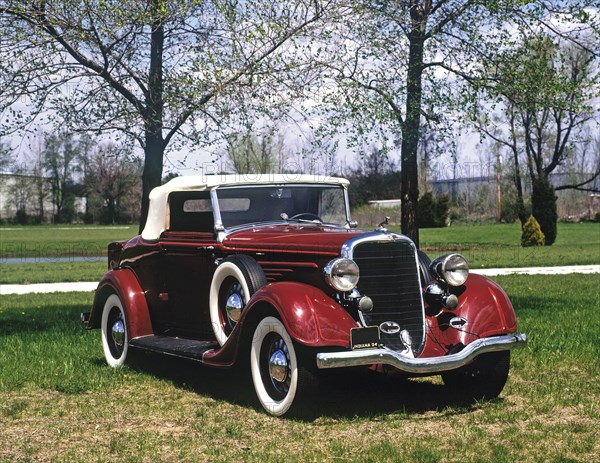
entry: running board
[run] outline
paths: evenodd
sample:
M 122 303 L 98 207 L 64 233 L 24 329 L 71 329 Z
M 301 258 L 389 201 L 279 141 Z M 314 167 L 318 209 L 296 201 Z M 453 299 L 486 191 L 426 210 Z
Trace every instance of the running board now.
M 129 342 L 130 347 L 167 355 L 203 362 L 203 357 L 205 353 L 211 350 L 219 348 L 219 344 L 214 341 L 201 341 L 189 339 L 166 336 L 154 335 L 150 335 L 131 339 Z

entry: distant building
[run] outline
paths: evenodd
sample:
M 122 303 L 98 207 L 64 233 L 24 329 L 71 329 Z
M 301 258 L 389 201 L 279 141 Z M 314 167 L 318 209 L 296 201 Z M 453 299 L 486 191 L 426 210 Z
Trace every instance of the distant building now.
M 388 199 L 386 200 L 372 200 L 368 201 L 369 206 L 375 208 L 399 208 L 401 205 L 401 200 L 399 199 Z

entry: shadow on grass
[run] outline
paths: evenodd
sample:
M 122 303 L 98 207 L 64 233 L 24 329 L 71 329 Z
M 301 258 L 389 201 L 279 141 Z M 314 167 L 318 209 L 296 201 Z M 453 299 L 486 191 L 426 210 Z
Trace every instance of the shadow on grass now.
M 410 415 L 421 414 L 431 411 L 443 411 L 444 415 L 469 413 L 477 404 L 460 402 L 452 398 L 443 385 L 390 376 L 361 368 L 344 370 L 323 372 L 318 393 L 292 415 L 293 420 L 312 421 L 317 418 L 334 418 L 339 419 L 361 417 L 375 418 L 382 415 L 401 413 Z M 183 359 L 136 351 L 129 364 L 132 369 L 151 374 L 171 382 L 177 387 L 192 391 L 200 395 L 258 410 L 263 410 L 256 398 L 251 378 L 247 368 L 238 367 L 231 369 L 214 369 Z
M 83 330 L 79 317 L 81 311 L 81 306 L 76 304 L 71 305 L 61 304 L 49 304 L 42 307 L 28 307 L 23 309 L 5 310 L 0 313 L 0 325 L 2 328 L 2 334 L 6 336 L 30 333 L 39 333 L 56 331 L 71 332 Z
M 474 407 L 470 404 L 461 404 L 452 399 L 442 385 L 424 381 L 406 380 L 374 373 L 363 368 L 344 371 L 323 371 L 324 376 L 319 393 L 297 412 L 295 417 L 308 422 L 318 417 L 343 418 L 365 417 L 374 418 L 392 413 L 421 414 L 431 411 L 441 411 L 445 414 L 467 413 Z M 227 370 L 204 367 L 193 362 L 166 356 L 131 351 L 132 356 L 129 364 L 132 369 L 172 382 L 176 387 L 192 391 L 200 395 L 258 410 L 262 410 L 255 396 L 253 385 L 246 367 Z M 89 295 L 79 295 L 76 301 L 63 302 L 65 296 L 53 297 L 56 301 L 46 302 L 50 296 L 44 298 L 44 304 L 40 308 L 41 298 L 23 299 L 20 305 L 9 307 L 10 298 L 0 313 L 0 323 L 3 335 L 28 335 L 28 342 L 36 342 L 38 335 L 45 333 L 57 333 L 57 339 L 69 338 L 79 344 L 79 339 L 85 332 L 79 323 L 79 313 L 89 305 Z M 88 382 L 70 384 L 65 378 L 56 389 L 66 392 L 81 392 L 90 389 Z M 88 361 L 95 367 L 107 368 L 101 357 L 99 344 L 94 340 L 99 355 Z

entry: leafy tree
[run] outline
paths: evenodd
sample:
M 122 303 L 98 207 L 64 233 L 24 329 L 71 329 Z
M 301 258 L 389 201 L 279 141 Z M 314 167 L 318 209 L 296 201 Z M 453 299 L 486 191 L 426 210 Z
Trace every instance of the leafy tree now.
M 44 162 L 45 170 L 51 186 L 51 195 L 55 210 L 55 221 L 58 223 L 69 223 L 74 219 L 75 213 L 75 175 L 79 169 L 78 161 L 80 154 L 80 147 L 76 138 L 72 135 L 64 133 L 47 135 L 44 141 Z
M 18 224 L 23 225 L 28 224 L 30 212 L 29 208 L 32 196 L 31 179 L 26 170 L 24 165 L 13 165 L 12 180 L 7 189 L 7 193 L 15 208 L 16 214 L 16 220 Z
M 357 138 L 377 135 L 389 145 L 389 139 L 400 138 L 402 185 L 402 208 L 401 215 L 402 231 L 418 243 L 416 216 L 418 196 L 418 146 L 423 122 L 435 125 L 438 131 L 452 126 L 451 117 L 465 112 L 465 84 L 485 77 L 487 67 L 494 67 L 499 51 L 510 45 L 515 31 L 522 27 L 528 30 L 541 24 L 545 27 L 554 27 L 550 17 L 568 16 L 570 21 L 590 23 L 590 16 L 584 9 L 596 0 L 583 0 L 576 4 L 539 0 L 525 2 L 518 0 L 481 1 L 463 0 L 405 0 L 388 2 L 355 1 L 354 14 L 337 29 L 326 29 L 323 37 L 331 42 L 321 62 L 330 69 L 327 76 L 338 83 L 340 91 L 328 91 L 325 98 L 330 104 L 334 126 L 349 129 Z
M 4 142 L 0 140 L 0 172 L 7 171 L 13 163 L 12 154 L 9 145 L 5 144 Z
M 1 109 L 10 120 L 5 128 L 28 128 L 32 119 L 44 113 L 72 130 L 90 130 L 98 133 L 118 131 L 137 140 L 144 151 L 143 189 L 141 223 L 142 228 L 147 215 L 150 189 L 160 185 L 165 151 L 173 143 L 209 145 L 215 141 L 216 133 L 224 130 L 228 120 L 243 118 L 245 108 L 260 110 L 278 99 L 273 90 L 280 81 L 275 78 L 276 70 L 290 71 L 299 64 L 285 62 L 286 55 L 296 55 L 292 40 L 320 21 L 326 20 L 334 4 L 332 0 L 301 0 L 236 2 L 227 0 L 60 0 L 1 0 L 0 5 L 0 33 L 2 40 L 0 51 L 0 93 L 3 97 Z M 18 110 L 21 97 L 30 98 L 29 113 Z
M 251 174 L 281 172 L 285 167 L 285 159 L 286 157 L 282 140 L 274 138 L 273 134 L 268 134 L 261 137 L 256 136 L 251 132 L 241 134 L 235 134 L 227 138 L 226 156 L 229 163 L 229 167 L 235 172 L 239 174 Z
M 574 45 L 561 45 L 554 42 L 545 34 L 526 38 L 521 45 L 503 52 L 492 81 L 487 83 L 485 87 L 490 97 L 500 104 L 500 121 L 507 130 L 499 130 L 491 124 L 490 118 L 484 118 L 481 127 L 486 134 L 510 149 L 514 166 L 514 175 L 519 201 L 519 217 L 524 225 L 525 215 L 522 182 L 523 160 L 532 185 L 532 214 L 538 221 L 545 236 L 545 245 L 552 245 L 556 237 L 556 195 L 548 177 L 567 161 L 574 151 L 574 146 L 582 141 L 583 128 L 588 124 L 598 124 L 594 120 L 594 110 L 590 103 L 594 97 L 600 78 L 598 71 L 598 56 Z M 588 179 L 575 185 L 560 185 L 561 189 L 582 188 L 600 175 L 600 168 Z
M 487 2 L 448 0 L 406 0 L 391 2 L 374 2 L 360 1 L 356 3 L 354 16 L 337 30 L 338 37 L 329 48 L 329 56 L 324 61 L 329 64 L 331 77 L 337 81 L 341 91 L 331 95 L 330 102 L 336 107 L 335 116 L 338 126 L 348 119 L 359 121 L 349 126 L 358 139 L 376 131 L 388 147 L 390 138 L 399 138 L 401 155 L 401 230 L 418 244 L 419 238 L 416 216 L 419 195 L 418 180 L 418 148 L 423 121 L 443 127 L 444 116 L 453 100 L 448 78 L 449 72 L 464 76 L 468 61 L 476 59 L 494 27 L 498 13 L 489 11 Z M 490 25 L 483 30 L 480 26 L 485 23 Z M 346 103 L 340 108 L 340 97 Z
M 31 145 L 31 151 L 25 155 L 25 163 L 29 176 L 29 186 L 32 196 L 32 204 L 36 222 L 41 223 L 45 220 L 46 201 L 51 192 L 51 188 L 49 180 L 46 176 L 46 168 L 44 146 L 44 141 L 42 137 L 37 137 Z
M 141 194 L 140 175 L 141 171 L 139 162 L 135 159 L 131 159 L 130 153 L 122 147 L 114 144 L 110 144 L 96 149 L 90 158 L 88 173 L 85 178 L 85 188 L 91 203 L 97 205 L 90 213 L 94 215 L 103 223 L 110 224 L 126 222 L 136 217 L 139 211 L 131 211 L 131 204 L 138 202 Z
M 367 153 L 359 159 L 358 164 L 355 168 L 350 170 L 348 177 L 352 185 L 349 191 L 350 207 L 358 207 L 366 203 L 370 200 L 375 200 L 398 199 L 400 196 L 400 174 L 397 167 L 387 155 L 380 149 L 374 146 L 369 149 Z

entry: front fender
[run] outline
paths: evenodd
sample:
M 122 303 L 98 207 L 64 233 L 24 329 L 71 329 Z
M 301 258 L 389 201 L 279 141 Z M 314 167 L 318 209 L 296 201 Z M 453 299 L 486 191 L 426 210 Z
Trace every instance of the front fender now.
M 467 345 L 479 339 L 500 335 L 515 333 L 517 329 L 516 316 L 512 305 L 508 297 L 501 287 L 493 281 L 481 275 L 471 273 L 459 298 L 459 305 L 454 311 L 445 310 L 434 316 L 427 316 L 429 331 L 424 349 L 420 356 L 427 357 L 446 355 L 448 349 L 459 344 Z M 456 317 L 462 317 L 467 324 L 453 328 L 450 321 Z
M 276 310 L 290 335 L 296 341 L 307 346 L 321 347 L 334 346 L 348 348 L 350 344 L 350 329 L 358 326 L 356 321 L 352 318 L 344 308 L 318 288 L 306 284 L 291 282 L 280 282 L 267 285 L 255 293 L 245 311 L 248 317 L 256 308 L 268 305 Z
M 358 326 L 357 322 L 338 304 L 322 291 L 310 285 L 292 282 L 277 282 L 265 286 L 256 292 L 242 312 L 242 316 L 226 342 L 221 348 L 207 352 L 203 358 L 203 363 L 217 367 L 230 367 L 245 353 L 240 351 L 243 345 L 243 331 L 251 335 L 254 328 L 261 318 L 272 315 L 276 312 L 293 340 L 308 347 L 335 347 L 348 348 L 350 344 L 350 329 Z
M 107 272 L 99 283 L 95 295 L 91 313 L 87 326 L 88 329 L 99 328 L 104 304 L 111 294 L 117 294 L 123 304 L 125 312 L 128 335 L 130 339 L 142 336 L 153 334 L 152 326 L 147 303 L 145 295 L 134 273 L 131 269 L 125 268 Z
M 466 284 L 467 288 L 459 298 L 460 304 L 454 312 L 470 321 L 471 329 L 476 328 L 476 334 L 480 337 L 487 337 L 500 334 L 513 333 L 517 330 L 516 316 L 512 304 L 503 289 L 495 282 L 479 274 L 470 274 Z

